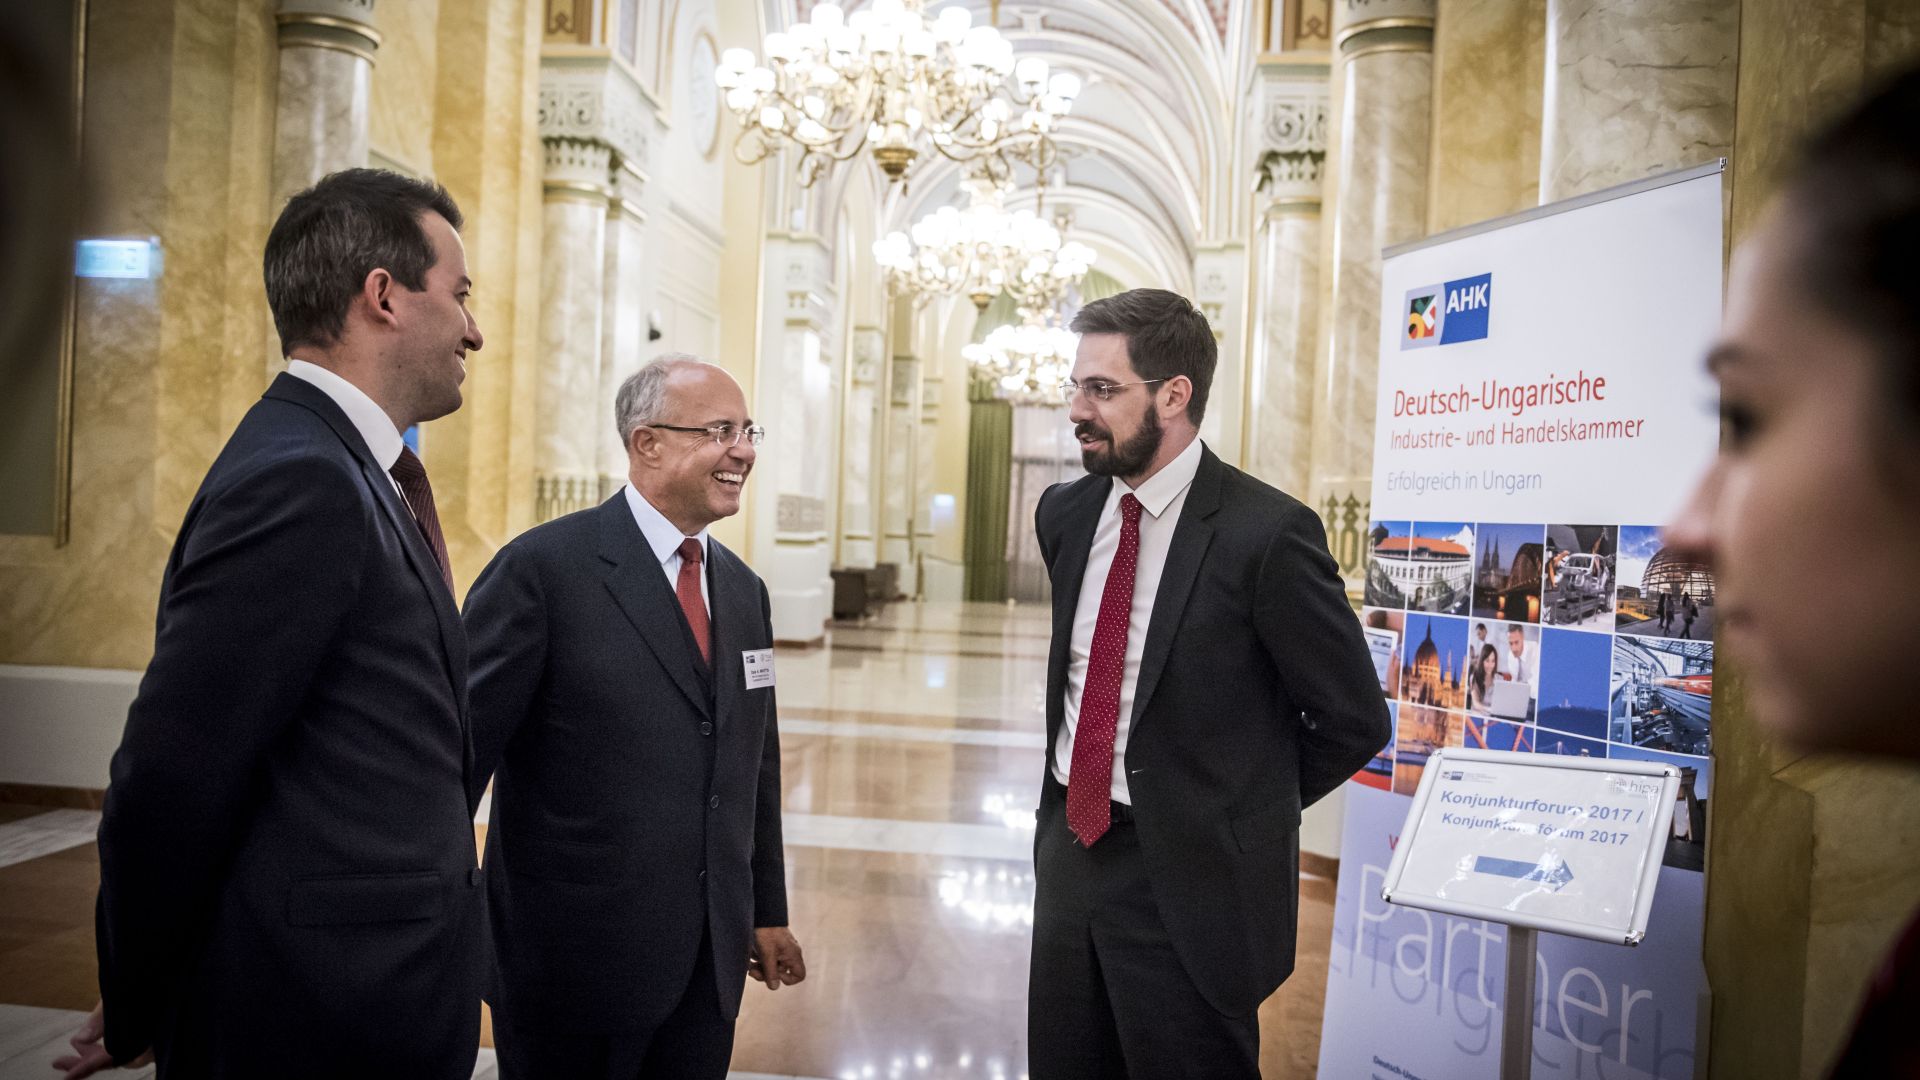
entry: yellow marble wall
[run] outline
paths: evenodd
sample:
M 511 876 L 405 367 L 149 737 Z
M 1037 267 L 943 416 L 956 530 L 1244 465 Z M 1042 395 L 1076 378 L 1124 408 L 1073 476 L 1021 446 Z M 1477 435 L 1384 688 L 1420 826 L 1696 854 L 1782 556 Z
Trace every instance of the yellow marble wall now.
M 1433 118 L 1427 220 L 1431 234 L 1530 208 L 1538 203 L 1538 191 L 1546 0 L 1439 0 L 1434 32 Z
M 424 459 L 433 476 L 455 574 L 463 590 L 507 540 L 533 523 L 533 408 L 540 361 L 538 346 L 543 163 L 536 121 L 540 5 L 529 0 L 465 0 L 441 5 L 432 49 L 443 59 L 427 92 L 432 104 L 430 155 L 437 179 L 448 187 L 465 214 L 463 238 L 475 287 L 471 303 L 487 340 L 484 349 L 470 357 L 463 409 L 429 425 L 423 436 Z
M 1833 758 L 1800 756 L 1774 742 L 1754 724 L 1736 665 L 1723 663 L 1716 688 L 1716 778 L 1710 835 L 1706 960 L 1714 995 L 1711 1076 L 1731 1080 L 1820 1077 L 1849 1029 L 1863 988 L 1891 940 L 1920 902 L 1920 777 L 1913 772 Z M 1730 167 L 1732 243 L 1738 244 L 1759 219 L 1804 135 L 1853 99 L 1868 82 L 1920 57 L 1920 7 L 1907 0 L 1743 0 L 1740 12 L 1739 89 Z
M 234 426 L 269 382 L 276 353 L 260 278 L 261 251 L 276 208 L 270 195 L 278 53 L 272 6 L 245 0 L 90 0 L 84 148 L 96 183 L 84 235 L 159 237 L 165 268 L 155 281 L 86 280 L 79 284 L 75 358 L 71 541 L 58 549 L 46 538 L 0 537 L 0 663 L 139 669 L 151 655 L 154 603 L 168 550 L 193 493 Z M 475 303 L 488 338 L 467 386 L 467 408 L 434 426 L 428 452 L 458 580 L 471 581 L 499 544 L 530 521 L 529 420 L 514 413 L 534 366 L 530 330 L 537 286 L 539 166 L 533 128 L 538 33 L 532 0 L 475 0 L 421 19 L 419 6 L 395 4 L 375 76 L 375 102 L 387 104 L 396 158 L 449 164 L 440 174 L 468 215 L 466 241 L 478 286 Z M 458 55 L 461 63 L 434 65 L 435 56 Z
M 183 0 L 169 9 L 132 0 L 96 0 L 90 5 L 84 153 L 97 183 L 81 229 L 91 236 L 156 236 L 161 242 L 165 269 L 156 280 L 79 282 L 75 361 L 71 540 L 62 548 L 40 538 L 0 537 L 0 662 L 137 668 L 151 649 L 153 605 L 169 542 L 204 468 L 261 384 L 263 344 L 257 237 L 264 236 L 271 141 L 274 32 L 270 11 L 231 0 Z
M 465 4 L 442 4 L 437 0 L 407 0 L 403 3 L 384 3 L 375 8 L 375 20 L 382 39 L 373 68 L 368 126 L 369 151 L 417 175 L 434 175 L 436 163 L 432 146 L 436 112 L 435 89 L 441 57 L 437 28 L 443 10 L 450 20 L 460 20 Z M 471 57 L 464 52 L 448 55 L 449 67 L 464 67 Z

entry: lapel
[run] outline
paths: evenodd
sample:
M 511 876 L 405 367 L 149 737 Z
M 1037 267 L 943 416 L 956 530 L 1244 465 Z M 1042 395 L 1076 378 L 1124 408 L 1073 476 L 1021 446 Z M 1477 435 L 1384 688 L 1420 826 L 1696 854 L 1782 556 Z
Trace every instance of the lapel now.
M 363 437 L 337 405 L 323 391 L 300 379 L 282 372 L 269 387 L 264 396 L 307 407 L 331 427 L 361 467 L 366 483 L 392 528 L 397 532 L 409 564 L 430 595 L 448 677 L 456 697 L 458 716 L 469 766 L 472 758 L 471 734 L 468 722 L 467 678 L 469 657 L 463 623 L 435 559 L 411 513 L 400 499 L 389 474 L 375 461 Z
M 1181 618 L 1214 530 L 1208 519 L 1218 510 L 1226 466 L 1203 444 L 1200 463 L 1177 522 L 1158 585 L 1145 642 L 1130 715 L 1130 739 L 1138 724 L 1163 672 Z
M 732 553 L 709 536 L 707 566 L 713 654 L 712 673 L 716 724 L 723 727 L 735 714 L 745 690 L 742 652 L 763 647 L 761 632 L 766 623 L 755 601 L 759 592 L 754 574 Z
M 697 650 L 676 597 L 629 509 L 624 492 L 617 492 L 596 511 L 600 517 L 600 557 L 606 565 L 604 583 L 617 605 L 690 703 L 703 715 L 711 718 L 712 708 L 703 675 L 699 671 Z
M 1048 697 L 1049 755 L 1063 715 L 1068 655 L 1070 649 L 1076 611 L 1091 544 L 1101 512 L 1113 487 L 1110 478 L 1089 476 L 1068 486 L 1058 497 L 1060 504 L 1053 514 L 1062 527 L 1056 556 L 1050 571 L 1053 611 L 1053 624 L 1049 662 Z

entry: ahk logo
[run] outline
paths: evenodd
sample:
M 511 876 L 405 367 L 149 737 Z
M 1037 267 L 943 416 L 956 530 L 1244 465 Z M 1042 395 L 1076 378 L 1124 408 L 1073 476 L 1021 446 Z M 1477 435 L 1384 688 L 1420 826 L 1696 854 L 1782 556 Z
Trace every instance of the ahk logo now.
M 1401 341 L 1402 350 L 1485 339 L 1488 335 L 1491 300 L 1491 273 L 1411 290 L 1406 295 L 1406 328 Z

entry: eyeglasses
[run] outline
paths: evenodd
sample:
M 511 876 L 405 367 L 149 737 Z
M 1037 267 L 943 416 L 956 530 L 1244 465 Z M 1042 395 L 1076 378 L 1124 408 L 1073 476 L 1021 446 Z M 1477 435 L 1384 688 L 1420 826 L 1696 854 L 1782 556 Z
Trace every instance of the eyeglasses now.
M 1119 390 L 1134 386 L 1145 386 L 1168 381 L 1167 377 L 1130 383 L 1115 383 L 1097 380 L 1091 380 L 1085 383 L 1077 383 L 1070 379 L 1060 383 L 1058 389 L 1063 402 L 1070 405 L 1077 394 L 1084 393 L 1101 402 L 1110 401 Z
M 760 446 L 766 435 L 766 429 L 760 425 L 751 425 L 744 428 L 725 423 L 704 427 L 691 427 L 661 424 L 644 425 L 653 428 L 695 434 L 705 434 L 722 447 L 735 447 L 743 437 L 754 447 Z

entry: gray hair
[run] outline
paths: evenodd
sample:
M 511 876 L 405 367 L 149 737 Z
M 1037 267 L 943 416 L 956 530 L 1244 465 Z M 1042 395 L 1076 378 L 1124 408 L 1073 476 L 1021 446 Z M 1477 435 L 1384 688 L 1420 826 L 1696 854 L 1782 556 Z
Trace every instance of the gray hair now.
M 674 352 L 661 355 L 624 380 L 617 391 L 614 407 L 616 429 L 624 446 L 630 446 L 632 433 L 637 428 L 658 422 L 664 413 L 666 382 L 675 370 L 694 365 L 714 366 L 709 362 L 691 353 Z

